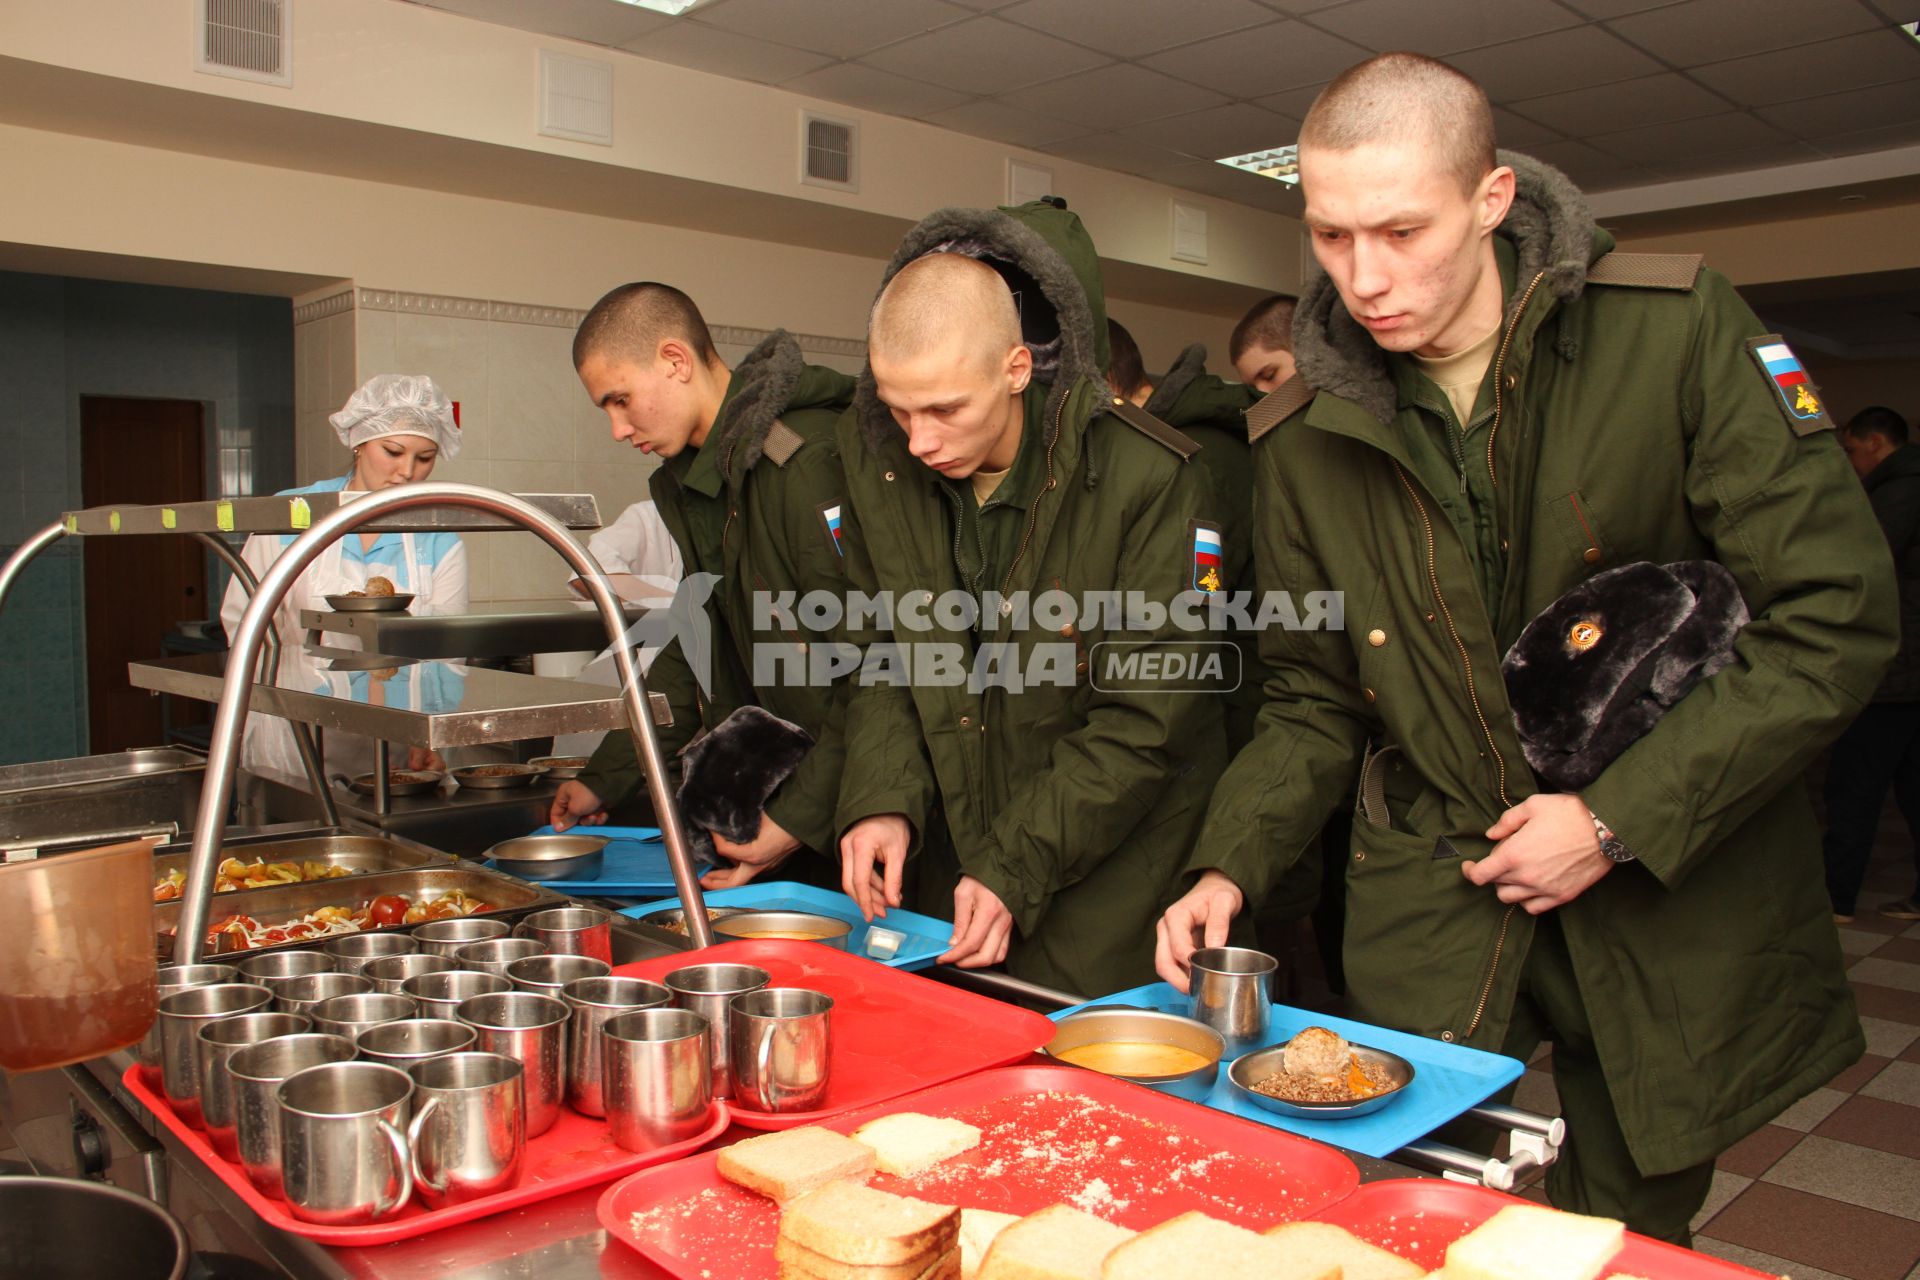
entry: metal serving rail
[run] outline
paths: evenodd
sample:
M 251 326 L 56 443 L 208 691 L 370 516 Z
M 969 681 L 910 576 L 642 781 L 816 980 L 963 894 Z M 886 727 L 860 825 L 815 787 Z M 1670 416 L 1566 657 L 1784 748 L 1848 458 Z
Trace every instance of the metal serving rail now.
M 224 816 L 231 800 L 240 738 L 253 689 L 252 675 L 274 612 L 297 578 L 333 541 L 390 514 L 457 507 L 540 536 L 583 579 L 606 628 L 642 765 L 681 901 L 701 905 L 688 919 L 696 946 L 711 946 L 712 935 L 683 829 L 672 799 L 641 673 L 626 642 L 621 606 L 593 557 L 567 536 L 565 525 L 532 503 L 510 494 L 468 485 L 428 482 L 361 496 L 318 517 L 272 564 L 238 624 L 225 674 L 211 739 L 208 766 L 177 934 L 178 962 L 196 962 L 203 953 Z M 95 510 L 68 516 L 69 528 L 99 519 Z M 458 519 L 428 527 L 465 527 Z M 122 511 L 117 526 L 126 528 L 129 513 Z

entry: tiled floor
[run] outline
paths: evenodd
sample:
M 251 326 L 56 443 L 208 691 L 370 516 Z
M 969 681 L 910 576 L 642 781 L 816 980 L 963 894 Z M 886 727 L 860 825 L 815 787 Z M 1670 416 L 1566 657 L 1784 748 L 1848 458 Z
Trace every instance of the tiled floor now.
M 1727 1152 L 1719 1161 L 1710 1199 L 1694 1222 L 1695 1248 L 1767 1272 L 1804 1280 L 1920 1280 L 1920 924 L 1883 918 L 1874 908 L 1915 889 L 1913 853 L 1905 826 L 1890 808 L 1882 821 L 1880 841 L 1854 924 L 1838 929 L 1869 1048 L 1861 1061 Z M 1529 1109 L 1555 1112 L 1550 1060 L 1544 1053 L 1522 1081 L 1516 1102 Z

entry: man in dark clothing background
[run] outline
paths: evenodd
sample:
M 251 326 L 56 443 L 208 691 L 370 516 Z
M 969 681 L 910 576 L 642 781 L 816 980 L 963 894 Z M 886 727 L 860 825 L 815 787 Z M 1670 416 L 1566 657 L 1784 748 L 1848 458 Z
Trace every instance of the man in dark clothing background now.
M 1854 414 L 1838 436 L 1863 485 L 1891 548 L 1900 596 L 1901 648 L 1870 704 L 1833 745 L 1825 786 L 1827 826 L 1824 847 L 1827 882 L 1837 923 L 1852 921 L 1887 791 L 1891 787 L 1909 831 L 1920 877 L 1920 448 L 1910 443 L 1908 425 L 1898 412 L 1876 405 Z M 1894 919 L 1920 920 L 1920 889 L 1879 909 Z

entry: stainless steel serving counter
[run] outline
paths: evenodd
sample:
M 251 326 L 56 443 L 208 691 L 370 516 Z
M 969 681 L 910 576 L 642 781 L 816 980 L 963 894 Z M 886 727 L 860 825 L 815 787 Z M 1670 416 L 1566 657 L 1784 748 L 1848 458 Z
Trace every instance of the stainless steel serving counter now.
M 417 617 L 405 612 L 303 610 L 299 616 L 312 642 L 319 631 L 321 644 L 332 634 L 355 636 L 362 651 L 416 658 L 471 658 L 516 656 L 542 653 L 603 650 L 607 642 L 604 622 L 588 603 L 557 600 L 546 603 L 490 611 L 484 607 L 468 614 Z M 629 604 L 622 609 L 630 625 L 647 616 L 649 610 Z
M 158 747 L 94 756 L 0 767 L 0 851 L 90 845 L 140 834 L 174 834 L 191 828 L 199 802 L 207 762 L 203 754 L 172 747 Z

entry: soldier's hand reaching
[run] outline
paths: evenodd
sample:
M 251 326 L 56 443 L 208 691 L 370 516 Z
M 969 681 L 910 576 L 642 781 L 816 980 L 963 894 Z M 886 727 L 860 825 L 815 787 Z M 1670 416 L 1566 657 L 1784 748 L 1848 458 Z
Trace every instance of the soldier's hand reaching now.
M 1500 902 L 1515 904 L 1534 915 L 1568 904 L 1609 872 L 1615 864 L 1602 853 L 1590 811 L 1579 796 L 1568 794 L 1537 794 L 1505 812 L 1485 835 L 1498 842 L 1486 858 L 1461 863 L 1463 874 L 1476 885 L 1494 885 Z
M 949 963 L 961 968 L 976 968 L 990 966 L 1006 959 L 1014 919 L 999 897 L 981 882 L 969 876 L 962 876 L 955 889 L 955 907 L 954 930 L 949 950 L 938 958 L 938 963 Z
M 1228 876 L 1217 870 L 1207 870 L 1187 894 L 1170 906 L 1156 925 L 1156 972 L 1180 992 L 1188 991 L 1188 963 L 1195 950 L 1226 945 L 1231 922 L 1245 904 L 1244 894 Z
M 556 832 L 563 832 L 573 825 L 600 825 L 608 821 L 602 799 L 577 779 L 561 782 L 550 808 L 549 822 Z
M 731 860 L 735 865 L 715 868 L 702 876 L 702 886 L 708 890 L 737 887 L 776 867 L 800 847 L 800 841 L 781 828 L 770 816 L 763 812 L 758 833 L 752 841 L 742 844 L 733 843 L 718 833 L 710 833 L 716 851 L 723 857 Z
M 860 908 L 866 921 L 885 915 L 887 907 L 901 907 L 903 870 L 911 840 L 911 825 L 903 814 L 882 814 L 863 819 L 848 830 L 841 840 L 842 888 Z

